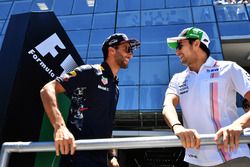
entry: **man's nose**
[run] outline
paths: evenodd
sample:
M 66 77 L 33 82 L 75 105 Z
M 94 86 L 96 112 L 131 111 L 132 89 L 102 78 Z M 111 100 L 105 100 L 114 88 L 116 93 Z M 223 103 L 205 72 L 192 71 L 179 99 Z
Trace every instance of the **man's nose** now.
M 129 59 L 133 58 L 133 53 L 131 51 L 129 54 L 128 52 L 129 58 Z
M 176 49 L 176 55 L 179 56 L 180 52 L 180 50 L 178 49 Z

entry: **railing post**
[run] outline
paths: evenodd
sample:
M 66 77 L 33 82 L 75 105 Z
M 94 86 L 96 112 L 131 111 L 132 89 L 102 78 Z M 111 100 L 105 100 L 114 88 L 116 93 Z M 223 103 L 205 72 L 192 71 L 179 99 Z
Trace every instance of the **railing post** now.
M 0 156 L 1 154 L 0 159 L 0 167 L 7 167 L 9 159 L 11 152 L 9 152 L 7 148 L 5 143 L 3 143 L 1 148 L 1 152 Z

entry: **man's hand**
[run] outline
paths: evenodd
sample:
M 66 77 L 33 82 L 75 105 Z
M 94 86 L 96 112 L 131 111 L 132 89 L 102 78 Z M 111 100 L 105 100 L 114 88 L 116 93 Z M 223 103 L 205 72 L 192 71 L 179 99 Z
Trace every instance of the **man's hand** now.
M 216 134 L 214 139 L 217 144 L 217 145 L 219 149 L 223 149 L 227 152 L 228 151 L 228 147 L 230 146 L 230 150 L 231 152 L 238 148 L 239 144 L 239 139 L 241 132 L 242 134 L 243 129 L 241 125 L 235 123 L 220 129 Z M 222 143 L 218 140 L 222 137 L 223 138 L 223 142 Z
M 183 125 L 177 125 L 179 126 L 174 126 L 173 130 L 176 136 L 177 135 L 179 137 L 184 148 L 194 148 L 199 149 L 200 147 L 200 137 L 198 133 L 195 129 L 187 129 L 182 126 Z
M 71 132 L 64 126 L 60 126 L 59 128 L 54 131 L 54 139 L 56 151 L 56 155 L 59 156 L 60 152 L 63 155 L 71 153 L 69 154 L 73 155 L 76 149 L 75 139 Z
M 112 167 L 120 167 L 118 161 L 116 157 L 114 157 L 110 160 L 109 161 L 109 165 L 107 166 Z

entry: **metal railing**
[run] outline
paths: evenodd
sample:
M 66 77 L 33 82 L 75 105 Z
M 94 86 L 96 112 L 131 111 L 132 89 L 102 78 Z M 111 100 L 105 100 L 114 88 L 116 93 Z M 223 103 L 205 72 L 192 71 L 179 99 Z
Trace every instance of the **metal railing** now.
M 174 135 L 169 136 L 165 136 L 145 137 L 139 137 L 119 138 L 99 139 L 77 140 L 76 143 L 76 150 L 100 150 L 113 148 L 122 149 L 128 149 L 149 148 L 153 148 L 176 147 L 182 147 L 180 140 Z M 10 155 L 13 152 L 48 152 L 55 151 L 54 142 L 4 142 L 1 149 L 0 160 L 0 167 L 7 167 Z M 201 145 L 214 145 L 216 144 L 214 140 L 214 134 L 200 134 L 201 140 Z M 244 136 L 240 136 L 240 143 L 250 143 L 250 138 L 249 134 Z

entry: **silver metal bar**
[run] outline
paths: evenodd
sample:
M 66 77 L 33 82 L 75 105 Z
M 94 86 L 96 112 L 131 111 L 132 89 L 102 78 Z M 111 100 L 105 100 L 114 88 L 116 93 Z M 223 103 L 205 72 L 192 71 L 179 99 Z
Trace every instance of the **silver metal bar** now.
M 130 149 L 147 148 L 151 148 L 174 147 L 182 147 L 180 140 L 174 135 L 170 136 L 166 136 L 144 137 L 139 137 L 119 138 L 99 139 L 77 140 L 76 143 L 76 150 L 98 150 L 114 148 L 121 149 Z M 2 146 L 0 158 L 0 167 L 7 167 L 8 162 L 10 153 L 15 152 L 48 152 L 55 151 L 54 142 L 5 142 Z M 200 135 L 201 139 L 201 145 L 214 145 L 216 144 L 214 140 L 214 134 L 204 134 Z M 240 143 L 250 143 L 250 136 L 240 136 Z
M 5 147 L 4 143 L 1 148 L 0 161 L 0 167 L 7 167 L 10 155 L 10 152 L 6 151 L 9 150 Z

